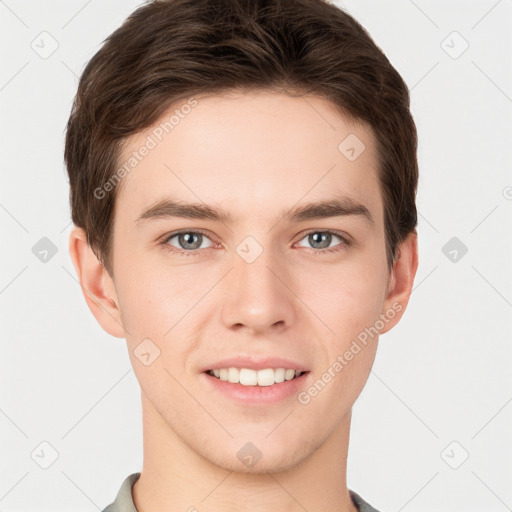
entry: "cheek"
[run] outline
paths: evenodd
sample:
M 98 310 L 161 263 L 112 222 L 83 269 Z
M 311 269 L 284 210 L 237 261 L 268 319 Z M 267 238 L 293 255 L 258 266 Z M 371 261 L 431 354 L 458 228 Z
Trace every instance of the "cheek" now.
M 316 409 L 324 411 L 324 421 L 336 422 L 350 408 L 361 392 L 368 378 L 376 353 L 378 336 L 375 330 L 375 325 L 380 313 L 382 305 L 383 284 L 377 271 L 367 261 L 367 265 L 342 268 L 324 275 L 317 273 L 315 279 L 309 278 L 303 280 L 303 300 L 322 322 L 312 317 L 315 324 L 319 326 L 317 332 L 321 349 L 325 352 L 319 364 L 315 381 L 301 396 L 301 403 L 311 402 Z
M 304 272 L 300 282 L 300 290 L 299 294 L 313 314 L 324 323 L 331 338 L 335 337 L 338 349 L 358 335 L 364 329 L 374 324 L 380 313 L 383 302 L 385 287 L 385 282 L 382 276 L 382 267 L 377 260 L 360 258 L 360 262 L 355 259 L 351 264 L 327 267 L 318 267 L 314 273 Z
M 143 336 L 153 337 L 163 340 L 168 331 L 182 319 L 208 290 L 207 279 L 203 281 L 191 278 L 192 272 L 184 267 L 173 268 L 163 264 L 162 257 L 139 257 L 132 255 L 130 262 L 119 265 L 119 282 L 118 291 L 123 318 L 132 338 Z
M 186 354 L 194 346 L 191 328 L 196 328 L 195 322 L 200 308 L 194 306 L 205 292 L 204 286 L 191 287 L 191 282 L 181 273 L 173 272 L 173 276 L 164 274 L 148 267 L 144 268 L 138 267 L 137 272 L 132 272 L 124 282 L 120 297 L 123 321 L 128 331 L 126 338 L 132 365 L 142 388 L 148 396 L 155 398 L 162 394 L 162 384 L 167 391 L 174 390 L 175 382 L 170 375 L 178 376 Z M 144 360 L 147 352 L 151 361 L 147 365 Z

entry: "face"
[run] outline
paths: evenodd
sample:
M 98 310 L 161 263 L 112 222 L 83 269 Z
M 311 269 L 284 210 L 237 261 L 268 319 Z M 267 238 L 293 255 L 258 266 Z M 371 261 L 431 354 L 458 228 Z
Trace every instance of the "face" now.
M 116 204 L 113 253 L 114 287 L 134 371 L 141 387 L 145 411 L 151 411 L 153 428 L 170 433 L 208 461 L 226 469 L 240 471 L 274 471 L 293 467 L 337 433 L 367 379 L 375 356 L 378 335 L 392 326 L 399 307 L 386 300 L 390 275 L 386 263 L 382 196 L 378 184 L 375 139 L 370 128 L 340 115 L 329 102 L 316 97 L 294 98 L 276 93 L 254 92 L 197 97 L 191 108 L 175 105 L 152 127 L 126 141 L 121 160 L 125 162 L 138 153 L 136 166 L 122 179 Z M 261 387 L 220 380 L 207 370 L 231 369 L 217 373 L 223 378 L 261 381 Z M 278 368 L 303 371 L 296 379 L 264 385 L 282 379 L 282 370 L 267 371 Z M 245 456 L 258 456 L 258 451 L 263 457 L 252 469 Z M 171 129 L 162 130 L 175 109 L 179 110 Z

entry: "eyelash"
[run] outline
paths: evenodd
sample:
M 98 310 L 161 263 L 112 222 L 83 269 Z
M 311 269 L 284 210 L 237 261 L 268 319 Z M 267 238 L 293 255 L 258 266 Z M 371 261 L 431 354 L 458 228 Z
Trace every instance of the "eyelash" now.
M 336 235 L 341 241 L 341 243 L 331 248 L 324 249 L 302 248 L 315 255 L 335 252 L 349 248 L 352 244 L 348 237 L 337 231 L 331 230 L 322 230 L 314 229 L 305 233 L 299 241 L 301 240 L 310 234 L 315 233 L 325 234 L 326 233 Z M 183 230 L 177 231 L 165 236 L 163 240 L 159 243 L 167 250 L 175 254 L 187 256 L 197 256 L 202 251 L 207 249 L 200 249 L 188 250 L 179 249 L 168 244 L 169 240 L 182 233 L 201 234 L 209 238 L 207 232 L 200 229 L 194 230 Z

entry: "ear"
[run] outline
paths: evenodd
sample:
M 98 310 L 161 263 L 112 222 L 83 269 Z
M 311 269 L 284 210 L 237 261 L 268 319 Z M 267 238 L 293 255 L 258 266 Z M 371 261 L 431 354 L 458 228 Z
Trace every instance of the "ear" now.
M 99 261 L 87 241 L 85 231 L 81 228 L 75 227 L 72 231 L 69 238 L 69 252 L 87 304 L 93 315 L 104 330 L 115 337 L 124 338 L 125 333 L 120 313 L 118 298 L 113 280 L 105 268 Z
M 409 233 L 406 238 L 398 247 L 398 256 L 395 260 L 389 277 L 386 297 L 383 306 L 382 314 L 389 319 L 379 334 L 383 334 L 391 329 L 398 323 L 405 311 L 410 297 L 418 265 L 417 231 Z M 391 311 L 395 312 L 391 318 Z

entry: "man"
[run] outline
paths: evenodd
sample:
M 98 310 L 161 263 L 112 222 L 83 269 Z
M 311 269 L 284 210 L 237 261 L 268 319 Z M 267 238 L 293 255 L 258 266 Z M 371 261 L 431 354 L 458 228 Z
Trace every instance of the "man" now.
M 345 12 L 321 0 L 278 2 L 235 0 L 171 0 L 150 3 L 138 9 L 108 39 L 84 70 L 68 125 L 65 156 L 70 179 L 73 228 L 68 247 L 88 305 L 100 325 L 113 336 L 126 339 L 133 368 L 141 387 L 144 445 L 143 469 L 127 477 L 109 511 L 322 511 L 376 511 L 345 483 L 352 406 L 369 378 L 379 337 L 399 322 L 407 305 L 418 264 L 415 197 L 417 184 L 416 131 L 404 82 L 361 26 Z

